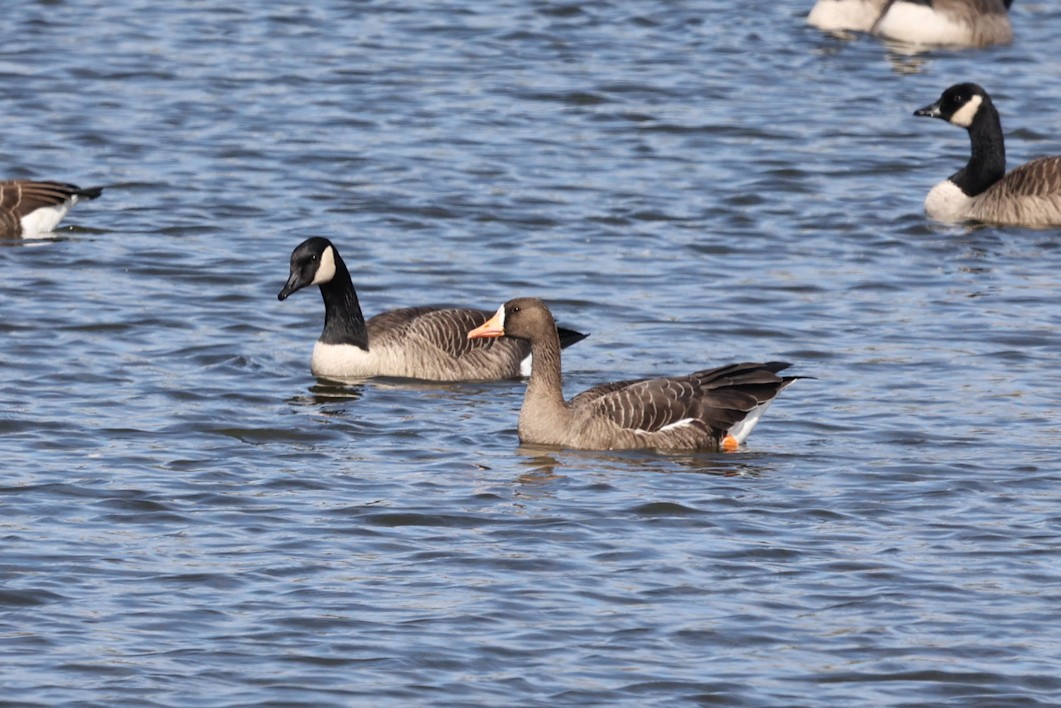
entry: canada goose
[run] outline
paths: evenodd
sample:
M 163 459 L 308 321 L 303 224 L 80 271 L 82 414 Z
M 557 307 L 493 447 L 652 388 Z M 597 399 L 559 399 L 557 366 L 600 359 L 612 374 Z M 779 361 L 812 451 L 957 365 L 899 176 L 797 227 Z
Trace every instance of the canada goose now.
M 0 180 L 0 238 L 10 238 L 22 236 L 36 236 L 51 233 L 72 206 L 82 199 L 94 199 L 100 196 L 103 187 L 82 189 L 75 185 L 51 181 L 13 180 Z
M 1007 13 L 1013 0 L 818 0 L 808 16 L 808 23 L 823 30 L 844 30 L 865 31 L 889 39 L 911 44 L 974 47 L 1012 42 L 1012 27 Z
M 530 342 L 534 362 L 518 423 L 519 440 L 523 443 L 592 450 L 634 449 L 732 451 L 744 442 L 773 398 L 797 377 L 780 377 L 775 374 L 791 365 L 783 362 L 733 364 L 684 376 L 623 381 L 600 385 L 581 393 L 567 402 L 563 399 L 560 348 L 553 317 L 545 303 L 538 298 L 519 298 L 504 303 L 490 320 L 468 333 L 469 338 L 511 337 Z
M 348 270 L 334 245 L 326 238 L 312 237 L 297 246 L 291 254 L 289 278 L 277 297 L 281 301 L 306 286 L 318 284 L 325 304 L 325 322 L 323 332 L 313 348 L 310 371 L 317 376 L 341 380 L 386 376 L 442 381 L 472 381 L 516 378 L 529 372 L 530 344 L 516 340 L 470 342 L 465 335 L 468 330 L 483 323 L 491 313 L 485 310 L 428 306 L 390 310 L 365 320 Z M 588 335 L 561 328 L 558 335 L 566 347 L 583 339 Z
M 1006 173 L 1004 141 L 999 115 L 991 99 L 983 88 L 973 83 L 962 83 L 947 88 L 935 103 L 915 111 L 914 115 L 939 118 L 967 130 L 971 144 L 971 156 L 965 167 L 934 187 L 925 198 L 925 210 L 929 217 L 940 221 L 953 222 L 971 220 L 1010 225 L 1041 227 L 1061 225 L 1061 156 L 1039 158 L 1026 163 Z

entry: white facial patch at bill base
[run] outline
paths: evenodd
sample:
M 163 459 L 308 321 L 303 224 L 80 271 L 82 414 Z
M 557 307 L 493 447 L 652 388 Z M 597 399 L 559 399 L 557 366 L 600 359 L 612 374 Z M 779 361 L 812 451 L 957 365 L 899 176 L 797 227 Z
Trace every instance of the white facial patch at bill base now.
M 329 282 L 334 278 L 336 272 L 335 255 L 334 249 L 331 245 L 324 249 L 321 255 L 318 267 L 311 284 L 317 285 Z
M 977 113 L 982 102 L 982 97 L 978 95 L 973 95 L 962 107 L 951 116 L 949 122 L 957 126 L 965 128 L 970 127 Z

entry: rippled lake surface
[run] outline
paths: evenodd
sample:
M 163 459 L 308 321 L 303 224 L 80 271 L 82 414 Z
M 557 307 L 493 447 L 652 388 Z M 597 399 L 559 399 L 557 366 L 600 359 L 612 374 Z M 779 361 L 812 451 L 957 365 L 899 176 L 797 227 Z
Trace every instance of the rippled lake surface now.
M 108 185 L 102 199 L 75 207 L 54 239 L 4 242 L 0 334 L 0 683 L 5 703 L 24 705 L 679 705 L 1046 705 L 1061 702 L 1060 231 L 938 226 L 922 216 L 924 193 L 968 159 L 964 132 L 911 114 L 958 80 L 982 82 L 1001 108 L 1011 165 L 1061 150 L 1061 5 L 1016 0 L 1012 47 L 906 55 L 868 37 L 831 38 L 803 25 L 812 0 L 733 2 L 518 2 L 258 3 L 47 0 L 4 8 L 2 174 Z M 564 356 L 568 395 L 605 380 L 690 371 L 736 359 L 788 359 L 804 380 L 784 391 L 743 450 L 735 454 L 590 453 L 520 447 L 514 432 L 523 383 L 436 385 L 389 380 L 343 385 L 313 379 L 307 364 L 324 312 L 313 290 L 277 303 L 291 249 L 310 234 L 332 237 L 350 266 L 366 312 L 441 301 L 492 308 L 511 296 L 543 295 L 563 322 L 593 334 Z

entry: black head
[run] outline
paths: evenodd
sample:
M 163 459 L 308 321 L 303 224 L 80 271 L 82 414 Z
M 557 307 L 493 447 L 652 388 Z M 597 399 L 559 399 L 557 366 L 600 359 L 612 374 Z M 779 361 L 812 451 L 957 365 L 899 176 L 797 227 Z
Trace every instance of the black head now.
M 964 83 L 954 85 L 946 89 L 935 103 L 915 111 L 914 115 L 921 117 L 933 117 L 941 119 L 963 128 L 969 128 L 975 119 L 982 105 L 990 102 L 989 96 L 982 87 L 974 83 Z
M 290 259 L 290 272 L 288 280 L 277 296 L 281 302 L 294 292 L 310 285 L 328 283 L 335 275 L 339 256 L 334 246 L 328 239 L 321 237 L 312 237 L 303 242 L 293 250 Z

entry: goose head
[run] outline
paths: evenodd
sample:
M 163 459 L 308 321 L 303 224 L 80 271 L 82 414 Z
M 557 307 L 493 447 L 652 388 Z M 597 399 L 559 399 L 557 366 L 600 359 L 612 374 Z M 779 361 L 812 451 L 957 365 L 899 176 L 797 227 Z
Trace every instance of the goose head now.
M 990 100 L 985 90 L 975 83 L 963 83 L 954 85 L 946 89 L 937 101 L 914 112 L 914 116 L 939 118 L 959 127 L 968 128 L 973 124 L 982 105 Z
M 310 285 L 320 285 L 330 282 L 336 275 L 338 255 L 333 245 L 328 239 L 321 237 L 312 237 L 303 242 L 293 250 L 290 260 L 290 274 L 288 280 L 277 296 L 281 302 L 295 292 Z
M 556 332 L 555 322 L 546 304 L 541 299 L 525 297 L 511 300 L 501 305 L 495 314 L 482 325 L 468 333 L 468 339 L 508 336 L 519 339 L 534 340 Z

